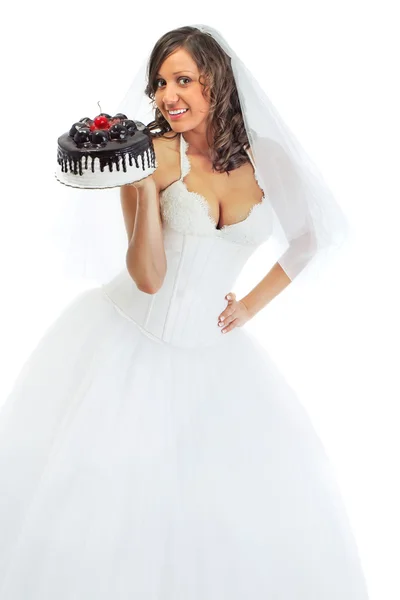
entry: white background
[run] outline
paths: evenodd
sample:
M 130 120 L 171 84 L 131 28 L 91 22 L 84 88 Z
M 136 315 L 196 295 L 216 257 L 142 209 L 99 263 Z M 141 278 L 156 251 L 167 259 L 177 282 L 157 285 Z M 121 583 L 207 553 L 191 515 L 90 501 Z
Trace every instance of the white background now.
M 399 253 L 398 237 L 399 207 L 399 116 L 400 96 L 396 88 L 400 50 L 393 2 L 304 0 L 300 2 L 262 0 L 233 4 L 205 1 L 188 3 L 132 2 L 73 2 L 61 3 L 28 2 L 9 5 L 2 17 L 1 60 L 1 112 L 2 116 L 0 254 L 1 281 L 0 342 L 1 363 L 0 404 L 4 401 L 22 365 L 44 331 L 82 287 L 64 279 L 42 239 L 43 224 L 57 201 L 58 184 L 54 179 L 56 140 L 77 118 L 98 113 L 97 101 L 101 99 L 102 111 L 113 112 L 143 59 L 142 48 L 149 48 L 167 29 L 204 22 L 220 30 L 258 79 L 285 120 L 321 170 L 354 227 L 353 241 L 327 278 L 300 306 L 292 306 L 290 286 L 246 326 L 260 338 L 300 396 L 326 445 L 336 469 L 356 535 L 372 600 L 394 600 L 400 598 L 399 439 L 399 295 L 398 291 Z M 257 255 L 243 274 L 235 291 L 238 297 L 245 295 L 267 271 Z

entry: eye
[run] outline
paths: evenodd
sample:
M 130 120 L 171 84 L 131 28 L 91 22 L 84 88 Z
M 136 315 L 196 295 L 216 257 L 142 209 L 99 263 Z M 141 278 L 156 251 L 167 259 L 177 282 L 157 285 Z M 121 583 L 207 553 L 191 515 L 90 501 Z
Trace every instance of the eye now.
M 156 89 L 158 89 L 162 86 L 158 84 L 160 83 L 161 81 L 163 86 L 165 82 L 163 79 L 156 79 L 155 84 Z M 182 76 L 178 78 L 178 81 L 185 80 L 186 80 L 187 83 L 190 83 L 191 79 L 185 76 Z M 186 86 L 186 83 L 185 84 Z

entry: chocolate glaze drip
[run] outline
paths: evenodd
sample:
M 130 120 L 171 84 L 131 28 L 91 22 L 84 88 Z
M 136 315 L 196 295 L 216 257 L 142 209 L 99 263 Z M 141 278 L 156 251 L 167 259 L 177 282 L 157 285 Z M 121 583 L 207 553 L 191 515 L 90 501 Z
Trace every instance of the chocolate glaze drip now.
M 82 176 L 89 168 L 94 174 L 96 158 L 99 161 L 101 173 L 108 169 L 109 172 L 113 172 L 114 168 L 119 171 L 127 172 L 127 163 L 126 158 L 128 157 L 129 166 L 133 167 L 133 160 L 137 169 L 155 168 L 156 162 L 156 158 L 152 141 L 149 135 L 143 132 L 136 132 L 135 136 L 128 139 L 122 142 L 116 141 L 109 142 L 106 146 L 95 149 L 78 148 L 67 134 L 65 134 L 59 138 L 58 143 L 57 161 L 61 168 L 62 172 L 68 172 Z

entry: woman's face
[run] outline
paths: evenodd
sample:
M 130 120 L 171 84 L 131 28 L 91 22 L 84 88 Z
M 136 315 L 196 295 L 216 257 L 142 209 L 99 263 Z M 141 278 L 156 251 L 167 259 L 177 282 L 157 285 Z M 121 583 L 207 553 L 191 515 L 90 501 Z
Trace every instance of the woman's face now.
M 179 48 L 166 58 L 162 64 L 156 77 L 156 83 L 155 101 L 158 108 L 174 131 L 182 132 L 194 129 L 205 132 L 205 121 L 208 114 L 210 105 L 208 92 L 203 96 L 203 87 L 199 81 L 200 74 L 196 65 L 190 54 L 184 48 Z M 185 113 L 177 118 L 173 118 L 169 111 L 178 109 L 188 109 Z

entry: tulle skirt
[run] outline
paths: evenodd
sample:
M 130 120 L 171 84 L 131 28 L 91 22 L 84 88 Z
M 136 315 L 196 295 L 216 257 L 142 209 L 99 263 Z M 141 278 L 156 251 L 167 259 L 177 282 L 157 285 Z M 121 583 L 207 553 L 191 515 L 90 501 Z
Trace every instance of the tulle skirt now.
M 332 468 L 323 446 L 312 425 L 309 416 L 265 350 L 243 329 L 237 328 L 225 335 L 221 342 L 206 348 L 179 348 L 154 341 L 117 311 L 99 287 L 79 295 L 48 330 L 26 363 L 0 413 L 0 597 L 5 600 L 309 600 L 366 600 L 367 594 L 356 545 Z

